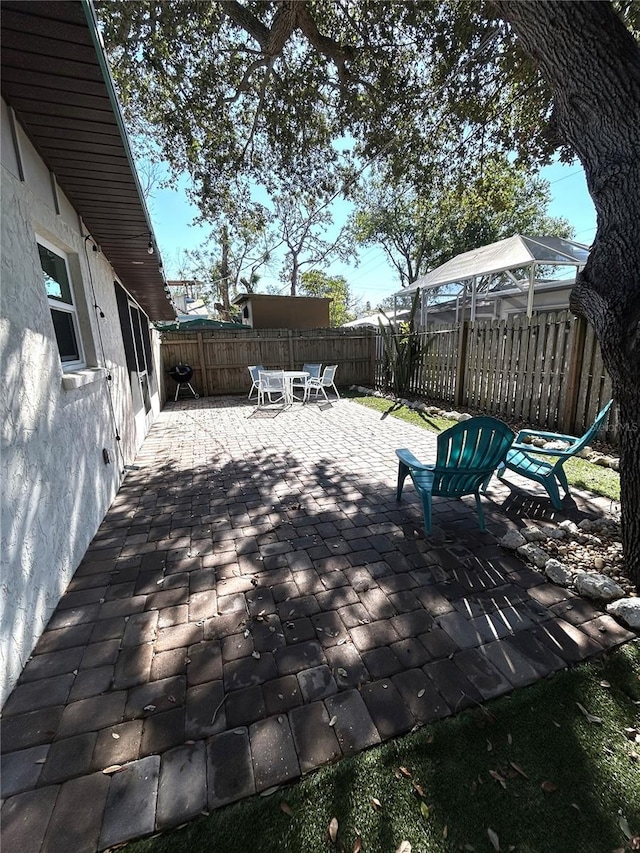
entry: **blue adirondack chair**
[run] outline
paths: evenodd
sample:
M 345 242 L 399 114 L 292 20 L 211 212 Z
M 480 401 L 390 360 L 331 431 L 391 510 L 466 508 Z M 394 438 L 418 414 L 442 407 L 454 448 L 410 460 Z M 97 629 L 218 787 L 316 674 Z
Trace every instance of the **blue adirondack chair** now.
M 399 459 L 397 500 L 400 501 L 405 479 L 409 474 L 422 501 L 425 532 L 431 533 L 431 496 L 459 497 L 473 494 L 475 498 L 480 529 L 485 530 L 485 522 L 479 494 L 481 487 L 486 487 L 495 469 L 503 461 L 514 439 L 514 432 L 503 422 L 491 417 L 477 417 L 455 425 L 438 435 L 436 460 L 434 464 L 422 464 L 408 449 L 399 449 L 395 451 Z
M 522 430 L 518 434 L 502 465 L 498 467 L 497 476 L 502 478 L 506 469 L 512 470 L 524 477 L 542 484 L 549 494 L 553 507 L 561 510 L 562 506 L 558 485 L 562 486 L 565 492 L 565 496 L 569 496 L 569 488 L 563 464 L 585 447 L 596 435 L 603 426 L 613 401 L 609 401 L 599 413 L 589 430 L 581 437 L 531 430 Z M 548 441 L 559 441 L 568 442 L 569 446 L 564 450 L 537 448 L 523 442 L 527 438 L 542 438 Z M 532 453 L 558 457 L 555 462 L 548 462 L 531 455 Z

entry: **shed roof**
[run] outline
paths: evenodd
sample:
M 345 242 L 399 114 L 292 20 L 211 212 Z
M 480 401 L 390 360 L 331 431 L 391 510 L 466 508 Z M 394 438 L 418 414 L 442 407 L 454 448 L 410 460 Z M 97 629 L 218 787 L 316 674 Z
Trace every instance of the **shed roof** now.
M 122 283 L 152 319 L 174 319 L 175 313 L 169 301 L 151 222 L 137 176 L 119 105 L 98 32 L 91 0 L 4 0 L 2 4 L 2 94 L 47 166 L 113 267 Z M 148 253 L 150 239 L 154 248 L 154 255 Z
M 450 284 L 462 283 L 474 278 L 526 267 L 534 263 L 538 265 L 568 265 L 578 267 L 586 264 L 589 252 L 589 247 L 571 240 L 552 236 L 530 237 L 517 234 L 510 237 L 482 247 L 460 254 L 418 279 L 409 286 L 398 291 L 393 295 L 406 295 L 419 289 L 426 290 Z
M 297 296 L 275 294 L 253 293 L 240 293 L 232 299 L 232 303 L 238 305 L 250 300 L 258 301 L 263 300 L 288 300 L 305 301 L 330 302 L 333 300 L 329 297 Z

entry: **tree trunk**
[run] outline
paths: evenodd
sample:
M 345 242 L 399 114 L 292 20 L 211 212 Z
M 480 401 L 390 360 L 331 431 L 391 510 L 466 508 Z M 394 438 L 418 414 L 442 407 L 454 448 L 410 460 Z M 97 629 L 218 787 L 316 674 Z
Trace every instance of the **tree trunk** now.
M 227 225 L 222 227 L 221 238 L 221 247 L 222 253 L 220 269 L 220 281 L 218 286 L 220 303 L 221 302 L 227 315 L 230 315 L 230 300 L 229 291 L 230 273 L 228 260 L 229 244 L 229 235 Z
M 595 331 L 620 409 L 622 533 L 627 573 L 640 588 L 640 48 L 618 17 L 609 2 L 583 2 L 579 0 L 494 0 L 493 7 L 511 24 L 525 51 L 532 57 L 554 92 L 553 120 L 557 134 L 571 146 L 582 163 L 598 217 L 597 235 L 587 264 L 577 278 L 570 305 L 573 312 L 586 318 Z
M 299 268 L 297 258 L 295 254 L 293 256 L 291 278 L 291 285 L 290 296 L 297 296 L 297 286 L 299 274 Z

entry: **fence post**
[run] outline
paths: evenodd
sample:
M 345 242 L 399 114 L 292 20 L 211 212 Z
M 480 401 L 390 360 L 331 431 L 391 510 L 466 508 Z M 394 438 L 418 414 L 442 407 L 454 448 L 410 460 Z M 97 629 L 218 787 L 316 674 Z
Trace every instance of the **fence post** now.
M 370 369 L 369 387 L 376 390 L 376 372 L 377 350 L 377 332 L 372 332 L 369 341 L 369 371 Z
M 199 358 L 201 365 L 201 379 L 202 385 L 201 394 L 206 397 L 209 396 L 207 369 L 206 365 L 202 332 L 198 331 L 197 334 L 197 342 Z
M 292 329 L 287 331 L 288 341 L 289 370 L 295 370 L 294 358 L 293 335 Z
M 454 404 L 458 406 L 463 405 L 464 396 L 465 374 L 466 357 L 468 341 L 469 327 L 469 321 L 462 320 L 460 324 L 458 344 L 458 349 L 456 365 L 455 390 L 454 393 Z
M 577 317 L 574 328 L 574 333 L 571 352 L 569 354 L 569 359 L 566 385 L 562 408 L 561 428 L 568 434 L 574 434 L 577 411 L 578 396 L 583 365 L 587 326 L 585 317 Z

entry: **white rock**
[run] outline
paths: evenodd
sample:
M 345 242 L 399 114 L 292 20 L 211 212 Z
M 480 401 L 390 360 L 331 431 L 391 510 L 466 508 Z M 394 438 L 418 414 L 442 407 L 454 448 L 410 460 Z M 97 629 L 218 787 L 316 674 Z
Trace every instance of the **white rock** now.
M 593 563 L 595 569 L 599 571 L 601 571 L 605 566 L 605 561 L 600 557 L 595 557 Z
M 612 458 L 607 456 L 600 456 L 596 459 L 594 464 L 604 467 L 610 467 L 610 463 L 612 460 Z
M 459 423 L 460 422 L 464 422 L 470 420 L 473 416 L 467 413 L 461 413 L 458 418 Z
M 588 459 L 589 457 L 593 452 L 593 451 L 592 447 L 587 445 L 582 450 L 578 452 L 577 456 Z
M 499 540 L 499 544 L 503 547 L 513 550 L 525 545 L 526 541 L 519 531 L 515 530 L 510 530 Z
M 574 577 L 575 586 L 579 594 L 583 595 L 595 600 L 605 602 L 610 602 L 623 597 L 625 593 L 623 589 L 608 576 L 596 573 L 578 572 Z
M 545 573 L 550 580 L 557 584 L 564 586 L 568 586 L 572 582 L 573 573 L 563 564 L 554 558 L 547 560 L 544 567 Z
M 549 555 L 541 548 L 533 543 L 526 543 L 516 549 L 516 553 L 520 556 L 532 563 L 538 568 L 543 568 L 549 559 Z
M 460 414 L 454 411 L 443 412 L 443 417 L 453 420 L 457 420 Z
M 619 471 L 620 465 L 620 460 L 615 458 L 613 458 L 610 463 L 610 468 L 615 471 Z
M 559 524 L 559 528 L 565 530 L 566 532 L 574 535 L 578 533 L 578 528 L 576 524 L 572 521 L 568 519 L 566 519 Z
M 549 441 L 544 444 L 544 450 L 556 450 L 563 451 L 567 449 L 570 443 L 560 440 L 552 440 L 554 441 Z
M 631 628 L 636 630 L 640 630 L 640 597 L 632 597 L 628 598 L 622 598 L 612 603 L 607 604 L 607 612 L 618 618 Z
M 522 535 L 523 535 L 527 542 L 537 542 L 544 541 L 548 538 L 545 532 L 534 526 L 528 526 L 521 530 Z
M 433 406 L 429 406 L 426 410 L 428 414 L 432 415 L 436 415 L 440 414 L 441 410 L 437 407 Z

